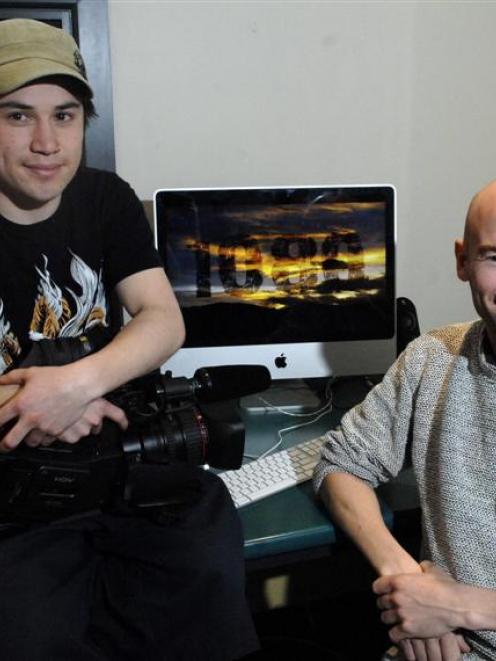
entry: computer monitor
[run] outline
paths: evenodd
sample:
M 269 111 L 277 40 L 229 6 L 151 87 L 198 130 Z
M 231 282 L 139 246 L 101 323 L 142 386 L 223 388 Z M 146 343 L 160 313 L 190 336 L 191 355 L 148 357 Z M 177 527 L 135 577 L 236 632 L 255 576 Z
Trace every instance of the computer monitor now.
M 395 357 L 395 189 L 389 185 L 363 185 L 359 186 L 318 186 L 157 190 L 154 197 L 156 243 L 184 316 L 186 328 L 186 343 L 163 367 L 178 376 L 191 376 L 199 366 L 253 363 L 267 365 L 273 379 L 286 379 L 384 373 Z

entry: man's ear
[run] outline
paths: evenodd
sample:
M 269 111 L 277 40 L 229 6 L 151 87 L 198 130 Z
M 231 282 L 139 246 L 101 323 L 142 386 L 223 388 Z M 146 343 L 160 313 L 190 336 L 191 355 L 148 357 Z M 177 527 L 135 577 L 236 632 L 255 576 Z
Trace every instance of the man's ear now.
M 455 248 L 456 266 L 458 278 L 463 281 L 468 281 L 467 262 L 467 256 L 465 250 L 464 244 L 462 240 L 455 240 Z

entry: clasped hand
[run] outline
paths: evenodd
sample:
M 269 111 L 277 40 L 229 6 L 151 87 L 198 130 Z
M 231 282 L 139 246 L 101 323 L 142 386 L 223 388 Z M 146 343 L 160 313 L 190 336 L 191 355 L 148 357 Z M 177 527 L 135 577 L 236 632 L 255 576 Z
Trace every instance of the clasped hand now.
M 458 583 L 440 568 L 427 561 L 420 564 L 423 573 L 402 574 L 382 577 L 373 582 L 373 591 L 378 595 L 377 604 L 381 612 L 381 620 L 388 625 L 393 625 L 388 634 L 392 641 L 401 645 L 404 655 L 408 661 L 453 661 L 460 658 L 461 653 L 470 651 L 463 637 L 455 632 L 460 623 L 459 615 L 461 611 L 457 597 Z
M 50 445 L 56 439 L 70 443 L 74 443 L 91 433 L 99 433 L 104 418 L 109 418 L 125 429 L 128 423 L 123 410 L 101 397 L 92 398 L 78 382 L 78 368 L 76 362 L 65 366 L 20 368 L 0 377 L 0 386 L 18 386 L 18 390 L 7 402 L 0 407 L 0 427 L 8 423 L 13 423 L 9 430 L 0 441 L 0 451 L 6 452 L 16 448 L 23 439 L 30 446 Z

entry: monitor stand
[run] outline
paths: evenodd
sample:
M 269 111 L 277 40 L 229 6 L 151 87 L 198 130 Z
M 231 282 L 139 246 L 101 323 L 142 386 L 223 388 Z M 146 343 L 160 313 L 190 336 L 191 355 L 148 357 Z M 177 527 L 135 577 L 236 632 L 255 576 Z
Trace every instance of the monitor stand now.
M 240 398 L 240 407 L 248 413 L 258 414 L 281 413 L 280 409 L 292 413 L 308 413 L 317 412 L 324 404 L 323 398 L 317 387 L 316 383 L 310 384 L 309 380 L 297 379 L 286 380 L 273 382 L 267 390 Z M 322 386 L 322 379 L 318 379 L 318 385 Z

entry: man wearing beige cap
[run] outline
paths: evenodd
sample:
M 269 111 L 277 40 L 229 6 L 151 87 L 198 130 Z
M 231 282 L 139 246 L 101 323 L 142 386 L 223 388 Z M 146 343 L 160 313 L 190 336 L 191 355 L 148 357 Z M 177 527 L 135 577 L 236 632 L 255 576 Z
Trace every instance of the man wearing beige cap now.
M 55 441 L 73 445 L 89 434 L 99 434 L 106 417 L 125 429 L 128 425 L 125 412 L 105 399 L 105 393 L 160 366 L 181 344 L 185 335 L 180 311 L 153 245 L 151 234 L 140 203 L 129 186 L 114 174 L 81 167 L 85 123 L 94 115 L 92 92 L 76 42 L 65 32 L 36 21 L 18 19 L 0 22 L 0 375 L 0 453 L 15 452 L 18 446 L 49 447 Z M 189 500 L 173 511 L 163 510 L 142 516 L 124 502 L 115 510 L 58 520 L 48 525 L 4 521 L 0 533 L 0 658 L 10 661 L 213 659 L 236 659 L 256 649 L 256 638 L 243 595 L 243 564 L 240 526 L 230 500 L 218 478 L 196 467 L 183 468 L 190 488 Z M 104 348 L 62 366 L 21 366 L 35 342 L 80 337 L 109 323 L 109 298 L 114 291 L 132 319 Z

